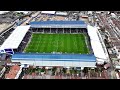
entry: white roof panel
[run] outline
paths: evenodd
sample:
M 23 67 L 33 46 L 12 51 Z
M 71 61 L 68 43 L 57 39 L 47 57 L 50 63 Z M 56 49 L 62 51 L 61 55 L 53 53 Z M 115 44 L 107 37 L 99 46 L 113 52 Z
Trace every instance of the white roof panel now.
M 5 41 L 0 48 L 1 50 L 4 49 L 10 49 L 8 48 L 13 49 L 17 49 L 19 45 L 23 39 L 28 30 L 29 30 L 30 26 L 31 25 L 26 25 L 28 26 L 18 26 L 12 33 Z
M 67 12 L 56 12 L 56 15 L 67 15 Z
M 97 34 L 97 28 L 95 27 L 93 27 L 89 25 L 87 27 L 89 36 L 90 36 L 91 41 L 91 45 L 94 52 L 94 54 L 98 59 L 98 60 L 102 59 L 100 60 L 104 59 L 102 60 L 106 59 L 106 56 L 102 47 L 101 43 Z
M 55 11 L 41 11 L 41 13 L 50 14 L 55 14 Z
M 120 66 L 116 65 L 115 67 L 118 69 L 120 69 Z
M 88 14 L 92 14 L 92 11 L 88 11 Z

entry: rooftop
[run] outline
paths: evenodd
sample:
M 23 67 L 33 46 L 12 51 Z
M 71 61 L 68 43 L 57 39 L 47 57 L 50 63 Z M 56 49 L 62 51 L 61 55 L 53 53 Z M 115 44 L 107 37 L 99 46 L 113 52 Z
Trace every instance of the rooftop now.
M 17 74 L 20 69 L 20 66 L 16 65 L 15 65 L 11 67 L 9 73 L 5 75 L 5 78 L 8 79 L 15 79 L 15 78 Z
M 96 60 L 98 60 L 102 59 L 100 60 L 108 59 L 106 57 L 106 53 L 105 53 L 101 43 L 98 36 L 98 29 L 95 27 L 93 27 L 89 25 L 87 26 L 89 37 L 90 35 L 91 42 L 90 40 L 92 48 L 94 52 L 94 54 L 97 58 L 101 58 Z
M 116 46 L 120 46 L 120 42 L 116 42 L 118 41 L 112 43 Z
M 41 11 L 41 13 L 48 14 L 55 14 L 55 11 Z
M 112 41 L 117 40 L 119 40 L 115 37 L 110 37 L 109 39 Z

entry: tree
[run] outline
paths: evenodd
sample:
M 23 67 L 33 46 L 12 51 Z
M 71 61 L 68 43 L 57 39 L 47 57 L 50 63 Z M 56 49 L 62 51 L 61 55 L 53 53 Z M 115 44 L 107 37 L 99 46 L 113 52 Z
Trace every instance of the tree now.
M 64 67 L 63 69 L 63 73 L 66 73 L 66 69 Z
M 75 68 L 74 73 L 77 74 L 77 70 Z
M 43 68 L 42 67 L 41 72 L 44 72 L 46 70 Z
M 70 74 L 72 75 L 72 70 L 70 70 Z
M 88 68 L 86 66 L 83 70 L 84 73 L 88 73 Z
M 95 68 L 95 72 L 98 72 L 99 71 L 98 68 Z

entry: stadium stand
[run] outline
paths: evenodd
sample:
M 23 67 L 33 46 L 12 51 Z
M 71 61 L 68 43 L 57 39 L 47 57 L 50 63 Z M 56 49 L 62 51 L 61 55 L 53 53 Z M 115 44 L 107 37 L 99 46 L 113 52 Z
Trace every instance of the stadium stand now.
M 1 44 L 0 50 L 9 49 L 17 49 L 19 46 L 21 42 L 26 34 L 30 27 L 30 25 L 26 26 L 18 26 L 12 33 L 5 41 L 2 45 Z
M 104 49 L 98 35 L 97 28 L 95 27 L 91 27 L 93 26 L 88 25 L 87 29 L 88 27 L 88 33 L 90 37 L 90 40 L 92 48 L 94 52 L 94 56 L 95 55 L 98 62 L 102 62 L 100 61 L 104 62 L 102 61 L 107 61 L 107 53 L 104 52 Z
M 31 28 L 86 28 L 87 26 L 85 22 L 83 21 L 41 21 L 39 22 L 30 22 Z
M 25 54 L 25 53 L 23 54 L 19 53 L 21 54 L 17 53 L 19 54 L 14 54 L 12 58 L 12 61 L 17 62 L 19 61 L 20 62 L 24 64 L 28 64 L 32 65 L 34 64 L 36 66 L 55 66 L 53 65 L 60 66 L 76 66 L 80 67 L 78 66 L 85 67 L 95 67 L 96 59 L 94 55 L 92 54 L 87 55 L 85 54 L 82 55 L 78 54 L 52 54 L 48 53 L 44 54 L 41 53 L 37 54 L 31 53 Z
M 30 24 L 32 29 L 30 29 L 34 32 L 49 33 L 83 33 L 88 31 L 86 29 L 87 25 L 83 22 L 85 21 L 42 21 L 40 22 L 31 22 Z
M 52 61 L 54 61 L 59 58 L 59 60 L 62 59 L 64 60 L 64 63 L 67 59 L 69 61 L 71 57 L 75 64 L 73 64 L 70 62 L 72 65 L 70 66 L 79 66 L 74 62 L 80 62 L 80 59 L 83 60 L 84 64 L 85 65 L 88 67 L 88 62 L 90 63 L 91 61 L 88 60 L 93 60 L 94 64 L 93 62 L 90 67 L 92 66 L 95 67 L 96 57 L 98 61 L 100 61 L 107 58 L 106 57 L 106 56 L 103 49 L 101 45 L 101 41 L 99 39 L 97 32 L 97 28 L 87 25 L 84 21 L 42 21 L 38 22 L 30 22 L 30 25 L 24 26 L 18 26 L 10 36 L 3 44 L 1 47 L 1 48 L 10 48 L 14 49 L 14 51 L 19 53 L 21 54 L 14 54 L 12 60 L 16 62 L 28 63 L 33 65 L 34 64 L 40 64 L 40 62 L 42 62 L 41 65 L 45 59 L 46 56 L 47 60 L 51 61 L 51 57 L 49 57 L 49 54 L 46 53 L 45 55 L 42 54 L 37 56 L 37 54 L 24 54 L 24 55 L 22 54 L 30 38 L 33 32 L 34 33 L 84 33 L 87 37 L 88 35 L 87 39 L 86 37 L 87 41 L 91 41 L 86 43 L 90 44 L 88 46 L 90 50 L 90 54 L 92 54 L 94 57 L 94 59 L 90 59 L 90 57 L 86 59 L 79 55 L 81 55 L 82 54 L 77 55 L 81 58 L 75 59 L 77 57 L 76 55 L 73 59 L 71 55 L 66 59 L 64 58 L 68 56 L 63 57 L 61 56 L 65 54 L 63 54 L 57 55 L 59 56 L 53 54 L 51 55 L 52 57 Z M 56 65 L 61 64 L 60 62 L 56 62 L 57 63 Z M 87 53 L 85 57 L 87 57 L 88 54 Z M 43 61 L 41 61 L 38 60 L 42 60 Z M 86 62 L 87 62 L 86 65 L 85 62 Z M 78 64 L 81 65 L 81 63 Z M 55 64 L 51 64 L 54 65 L 55 65 Z M 14 36 L 14 40 L 13 38 Z M 8 46 L 9 43 L 9 47 Z M 74 53 L 73 55 L 75 55 Z M 49 62 L 47 62 L 45 61 L 47 63 Z M 67 65 L 68 63 L 67 64 L 64 65 Z M 19 57 L 20 56 L 22 57 Z M 18 58 L 15 58 L 16 57 Z M 37 57 L 39 58 L 36 58 Z

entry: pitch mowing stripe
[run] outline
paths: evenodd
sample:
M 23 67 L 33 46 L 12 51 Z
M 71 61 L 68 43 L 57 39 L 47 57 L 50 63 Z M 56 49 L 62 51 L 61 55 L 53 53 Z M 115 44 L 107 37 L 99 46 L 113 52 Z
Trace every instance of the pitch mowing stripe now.
M 49 35 L 45 34 L 43 43 L 42 44 L 42 48 L 43 46 L 42 52 L 46 52 L 47 50 L 47 46 L 48 42 L 47 42 Z
M 59 52 L 59 33 L 58 35 L 57 46 L 57 50 L 55 51 Z
M 90 50 L 88 45 L 90 44 L 88 42 L 88 38 L 85 33 L 85 43 L 87 48 L 85 49 L 87 49 L 87 53 L 89 53 L 89 49 Z
M 84 41 L 80 38 L 82 37 L 79 37 L 79 43 L 78 44 L 80 49 L 79 49 L 82 54 L 82 50 L 83 46 L 81 41 Z M 81 36 L 82 36 L 82 35 L 81 34 Z
M 39 35 L 38 38 L 39 39 L 37 47 L 37 51 L 38 53 L 40 49 L 39 46 L 41 46 L 41 35 Z
M 86 47 L 85 40 L 85 36 L 82 36 L 83 39 L 84 37 L 83 46 L 84 54 L 86 51 Z
M 63 41 L 64 47 L 63 45 L 64 52 L 64 54 L 67 46 L 66 43 L 66 38 L 64 34 L 63 36 L 64 40 L 63 38 L 64 43 Z
M 63 34 L 62 37 L 59 37 L 59 51 L 62 52 L 65 49 L 63 48 L 64 46 L 63 47 L 64 37 L 63 37 Z M 63 38 L 62 37 L 63 37 Z
M 48 44 L 47 42 L 48 46 L 47 44 L 48 47 L 45 48 L 47 49 L 46 52 L 52 52 L 52 46 L 53 40 L 53 36 L 51 34 L 47 36 L 50 36 L 46 38 L 48 38 Z
M 64 36 L 61 37 L 60 35 L 59 40 L 59 49 L 58 47 L 59 52 L 62 52 L 63 50 L 63 42 L 62 44 L 63 40 L 62 37 Z
M 83 33 L 80 38 L 81 38 L 81 41 L 79 42 L 80 43 L 80 51 L 81 51 L 81 53 L 84 53 L 84 49 L 83 49 L 84 48 L 84 44 L 83 43 L 84 43 Z M 82 41 L 82 42 L 81 41 Z
M 74 34 L 71 38 L 72 42 L 73 52 L 75 51 L 76 47 L 75 39 L 74 38 Z
M 73 38 L 74 48 L 75 53 L 77 49 L 76 44 L 76 39 L 75 41 L 76 35 L 74 38 L 74 34 L 72 38 Z
M 56 35 L 53 34 L 52 39 L 53 40 L 51 46 L 51 48 L 52 46 L 51 51 L 53 50 L 53 52 L 56 52 Z
M 69 33 L 67 36 L 67 48 L 66 52 L 68 53 L 70 48 L 69 43 Z
M 44 52 L 42 50 L 44 49 L 44 45 L 43 47 L 44 43 L 45 37 L 44 38 L 45 34 L 44 36 L 41 34 L 40 33 L 41 37 L 41 41 L 40 45 L 39 52 Z
M 72 43 L 70 43 L 70 48 L 71 46 L 70 52 L 73 53 L 74 51 L 74 38 L 73 37 L 69 37 L 69 39 L 70 39 Z
M 83 46 L 84 53 L 88 53 L 87 48 L 87 46 L 85 40 L 85 36 L 81 37 L 84 38 L 83 44 L 84 48 Z
M 31 48 L 30 48 L 31 50 L 29 52 L 35 51 L 35 49 L 34 49 L 35 47 L 34 47 L 34 42 L 29 43 L 31 44 Z M 34 40 L 34 38 L 30 40 L 33 41 Z M 33 37 L 34 37 L 34 34 L 33 34 Z M 29 48 L 29 47 L 28 47 Z M 32 49 L 33 49 L 33 50 Z M 32 50 L 32 51 L 31 50 Z
M 35 39 L 37 40 L 35 51 L 36 50 L 37 53 L 39 49 L 39 48 L 40 36 L 37 36 L 39 37 Z
M 67 52 L 66 50 L 67 53 L 70 52 L 70 43 L 71 45 L 70 40 L 70 35 L 68 33 L 67 42 Z M 72 39 L 72 36 L 71 37 Z
M 65 44 L 64 50 L 64 54 L 66 52 L 67 48 L 67 37 L 64 39 L 64 46 Z M 67 34 L 65 35 L 67 36 Z
M 55 47 L 55 52 L 57 52 L 58 44 L 58 34 L 56 34 L 55 45 L 54 43 Z
M 37 46 L 36 41 L 38 44 L 38 38 L 34 38 L 37 36 L 33 35 L 33 40 L 36 42 L 32 42 L 32 47 L 34 48 L 32 48 L 36 53 L 37 51 Z
M 32 42 L 34 38 L 34 34 L 32 34 L 31 42 L 29 44 L 26 48 L 26 52 L 30 52 L 34 50 L 31 50 L 34 48 L 33 43 L 34 42 Z
M 40 48 L 41 53 L 42 52 L 46 52 L 46 49 L 48 36 L 46 33 L 45 36 L 44 34 L 42 41 L 43 39 L 41 46 L 43 48 Z
M 51 35 L 47 35 L 46 37 L 47 41 L 46 39 L 45 42 L 46 48 L 44 48 L 45 52 L 50 52 L 49 48 L 50 50 L 51 41 L 50 43 Z
M 73 53 L 71 51 L 72 49 L 70 48 L 74 47 L 70 45 L 72 45 L 71 40 L 72 42 L 72 36 L 71 38 L 69 34 L 69 36 L 68 39 L 69 37 L 68 42 L 68 52 L 71 53 Z
M 66 51 L 68 54 L 69 50 L 69 33 L 67 36 L 67 49 Z
M 56 41 L 56 47 L 57 45 L 56 49 L 56 52 L 58 52 L 59 42 L 59 35 L 58 33 Z
M 79 34 L 77 38 L 78 51 L 80 53 L 82 53 L 81 50 L 83 48 L 81 44 L 82 42 L 81 43 L 82 40 Z
M 78 36 L 77 34 L 75 38 L 76 48 L 76 53 L 80 53 L 79 50 L 80 49 L 78 41 Z
M 57 51 L 58 52 L 60 52 L 61 44 L 60 37 L 58 33 L 58 38 L 57 45 L 58 43 L 57 48 L 58 46 Z
M 59 35 L 58 33 L 56 37 L 57 39 L 55 41 L 56 48 L 55 50 L 57 53 L 58 49 L 58 45 Z
M 32 44 L 32 51 L 29 52 L 37 52 L 37 49 L 38 45 L 37 47 L 38 40 L 38 36 L 37 39 L 35 34 L 34 33 L 31 41 L 33 42 L 31 42 Z
M 55 51 L 57 52 L 58 48 L 58 46 L 59 34 L 57 34 L 56 37 L 55 44 L 56 42 L 56 47 Z
M 31 40 L 27 47 L 26 48 L 25 52 L 30 52 L 32 47 L 32 45 L 33 33 L 31 39 Z
M 42 49 L 41 47 L 41 52 L 46 52 L 47 40 L 49 39 L 47 38 L 48 36 L 46 33 L 43 37 L 43 40 L 41 45 Z

